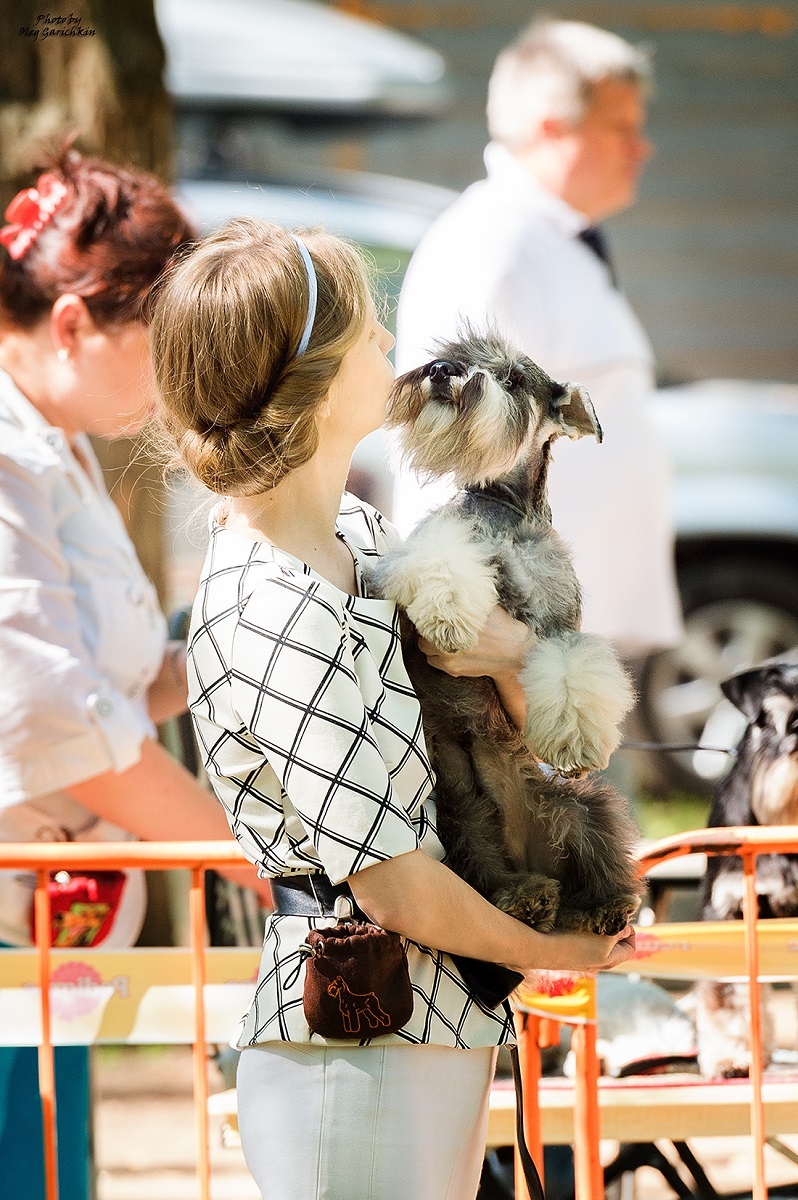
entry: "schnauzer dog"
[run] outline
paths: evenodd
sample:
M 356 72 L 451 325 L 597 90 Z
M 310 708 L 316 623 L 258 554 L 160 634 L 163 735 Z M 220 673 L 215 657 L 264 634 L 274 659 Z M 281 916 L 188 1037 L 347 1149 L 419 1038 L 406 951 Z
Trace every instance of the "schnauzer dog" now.
M 733 768 L 718 787 L 708 822 L 710 828 L 733 826 L 798 824 L 798 655 L 789 655 L 794 661 L 771 661 L 731 677 L 721 684 L 724 695 L 746 716 L 748 722 Z M 699 1066 L 702 1074 L 712 1077 L 748 1076 L 750 1064 L 748 1037 L 748 989 L 746 984 L 709 981 L 697 985 L 695 1013 L 699 1050 Z M 798 855 L 766 855 L 757 860 L 757 891 L 760 918 L 798 917 Z M 709 858 L 701 896 L 701 919 L 711 921 L 742 919 L 743 873 L 739 858 L 714 856 Z M 772 1052 L 773 1018 L 767 1002 L 763 1004 L 764 1065 L 768 1065 Z M 763 998 L 766 1002 L 768 987 L 763 986 Z
M 490 678 L 457 678 L 431 668 L 411 632 L 405 648 L 408 671 L 421 701 L 425 735 L 435 771 L 438 826 L 450 866 L 497 906 L 541 930 L 572 929 L 609 933 L 622 929 L 637 908 L 640 892 L 632 848 L 636 835 L 621 797 L 600 781 L 569 778 L 604 766 L 619 740 L 618 727 L 633 701 L 630 685 L 610 645 L 600 638 L 579 633 L 581 596 L 568 551 L 552 527 L 545 486 L 552 444 L 558 436 L 602 435 L 587 393 L 578 386 L 556 384 L 529 358 L 512 350 L 496 333 L 478 336 L 468 328 L 459 340 L 438 345 L 438 358 L 398 379 L 389 404 L 388 425 L 401 430 L 405 458 L 424 477 L 451 475 L 462 490 L 453 500 L 427 517 L 407 540 L 372 567 L 371 582 L 378 594 L 395 601 L 420 635 L 447 653 L 472 647 L 496 603 L 529 626 L 536 638 L 523 672 L 528 718 L 523 734 L 509 721 Z M 550 778 L 540 767 L 541 760 L 558 774 Z

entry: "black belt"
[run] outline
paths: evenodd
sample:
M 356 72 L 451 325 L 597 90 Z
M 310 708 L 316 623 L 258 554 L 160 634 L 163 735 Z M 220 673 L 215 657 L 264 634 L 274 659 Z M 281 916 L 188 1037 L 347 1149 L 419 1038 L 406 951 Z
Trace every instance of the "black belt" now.
M 369 920 L 356 904 L 349 883 L 333 884 L 323 872 L 278 877 L 270 880 L 270 886 L 274 903 L 274 912 L 279 915 L 292 915 L 308 917 L 330 917 L 334 915 L 335 900 L 343 896 L 351 902 L 355 919 L 362 921 Z

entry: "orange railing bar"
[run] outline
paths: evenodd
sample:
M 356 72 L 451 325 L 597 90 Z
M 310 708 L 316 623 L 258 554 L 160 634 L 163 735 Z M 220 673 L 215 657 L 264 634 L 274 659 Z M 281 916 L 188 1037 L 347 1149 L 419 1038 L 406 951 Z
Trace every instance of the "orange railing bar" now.
M 195 1034 L 193 1060 L 194 1097 L 200 1192 L 202 1200 L 210 1198 L 210 1175 L 208 1113 L 208 1088 L 205 1033 L 205 959 L 204 955 L 205 925 L 204 866 L 193 866 L 189 898 L 189 915 L 192 979 L 195 995 Z
M 39 1049 L 39 1071 L 43 1118 L 46 1200 L 58 1199 L 54 1074 L 49 988 L 50 974 L 50 905 L 47 887 L 50 869 L 130 868 L 161 869 L 183 868 L 192 871 L 189 898 L 190 949 L 195 1000 L 193 1052 L 200 1200 L 210 1200 L 210 1184 L 205 1027 L 205 920 L 203 883 L 205 868 L 240 864 L 246 860 L 235 842 L 157 843 L 45 843 L 0 845 L 0 868 L 36 870 L 37 883 L 34 901 L 35 936 L 41 1009 L 41 1043 Z M 798 827 L 737 827 L 690 832 L 656 842 L 641 857 L 641 871 L 681 855 L 699 852 L 741 856 L 744 872 L 745 962 L 750 991 L 749 1032 L 751 1048 L 751 1132 L 755 1147 L 753 1200 L 767 1200 L 764 1166 L 765 1126 L 762 1093 L 762 1031 L 759 982 L 758 909 L 756 890 L 756 858 L 761 854 L 798 852 Z M 575 1027 L 573 1038 L 578 1067 L 575 1084 L 575 1147 L 577 1200 L 597 1200 L 603 1193 L 603 1175 L 598 1156 L 599 1129 L 597 1034 L 595 1020 L 587 1020 Z M 542 1168 L 537 1082 L 539 1077 L 538 1018 L 518 1013 L 523 1070 L 528 1083 L 524 1118 L 529 1147 Z M 519 1187 L 518 1200 L 526 1200 Z
M 765 1200 L 768 1194 L 764 1169 L 765 1123 L 762 1089 L 763 1073 L 761 998 L 759 979 L 759 954 L 757 934 L 758 914 L 758 902 L 756 890 L 756 853 L 748 852 L 743 855 L 744 880 L 743 911 L 745 926 L 745 957 L 749 988 L 749 1033 L 750 1059 L 749 1076 L 751 1084 L 751 1132 L 754 1150 L 754 1200 Z
M 205 980 L 205 939 L 204 874 L 206 868 L 244 863 L 245 857 L 235 842 L 182 843 L 41 843 L 0 845 L 0 868 L 37 870 L 37 884 L 34 899 L 34 925 L 41 1009 L 41 1041 L 38 1051 L 40 1092 L 42 1105 L 46 1200 L 58 1200 L 57 1141 L 53 1051 L 50 1005 L 50 905 L 48 889 L 49 873 L 52 869 L 73 870 L 100 868 L 189 869 L 192 873 L 189 897 L 190 948 L 195 1001 L 193 1052 L 195 1112 L 198 1156 L 198 1175 L 201 1200 L 210 1200 L 210 1165 L 208 1131 L 208 1090 L 206 1057 L 204 988 Z
M 758 904 L 756 889 L 756 861 L 759 855 L 771 853 L 794 853 L 798 848 L 798 826 L 742 827 L 715 828 L 687 833 L 664 839 L 647 848 L 640 861 L 644 872 L 656 864 L 683 855 L 699 852 L 721 856 L 738 855 L 742 860 L 744 876 L 743 915 L 745 930 L 745 961 L 749 990 L 749 1024 L 751 1103 L 751 1131 L 754 1153 L 753 1200 L 767 1200 L 768 1192 L 765 1176 L 764 1156 L 765 1146 L 765 1117 L 762 1091 L 763 1071 L 761 996 L 759 979 Z
M 646 848 L 639 858 L 643 873 L 657 864 L 681 856 L 694 853 L 716 854 L 725 856 L 739 855 L 748 850 L 757 855 L 769 853 L 795 853 L 798 848 L 798 826 L 785 826 L 769 827 L 758 826 L 754 827 L 741 827 L 713 828 L 686 832 L 659 840 Z
M 222 866 L 237 866 L 247 862 L 237 843 L 230 841 L 187 841 L 181 842 L 98 842 L 0 843 L 0 869 L 80 869 L 125 867 L 152 870 L 167 870 L 173 868 L 191 869 L 196 866 L 211 868 Z
M 600 1120 L 598 1093 L 600 1067 L 597 1049 L 597 1025 L 595 1021 L 587 1021 L 574 1027 L 572 1031 L 572 1047 L 574 1051 L 576 1067 L 574 1082 L 574 1149 L 575 1195 L 578 1200 L 587 1200 L 604 1196 L 603 1170 L 599 1156 Z
M 541 1078 L 540 1048 L 559 1042 L 559 1023 L 572 1025 L 572 1044 L 576 1065 L 574 1084 L 574 1167 L 576 1200 L 594 1200 L 603 1195 L 603 1170 L 599 1159 L 600 1119 L 598 1091 L 600 1067 L 597 1049 L 596 993 L 594 980 L 582 979 L 575 990 L 555 997 L 521 988 L 516 997 L 516 1022 L 523 1079 L 524 1127 L 529 1149 L 542 1175 L 541 1113 L 538 1090 Z M 517 1178 L 515 1200 L 528 1200 L 528 1193 L 518 1166 L 518 1154 L 516 1149 Z
M 43 1127 L 45 1186 L 47 1200 L 58 1200 L 57 1132 L 56 1121 L 54 1054 L 51 1033 L 51 1018 L 49 996 L 51 924 L 50 898 L 48 889 L 49 871 L 39 869 L 34 897 L 34 934 L 36 940 L 41 1011 L 42 1040 L 38 1048 L 38 1065 Z

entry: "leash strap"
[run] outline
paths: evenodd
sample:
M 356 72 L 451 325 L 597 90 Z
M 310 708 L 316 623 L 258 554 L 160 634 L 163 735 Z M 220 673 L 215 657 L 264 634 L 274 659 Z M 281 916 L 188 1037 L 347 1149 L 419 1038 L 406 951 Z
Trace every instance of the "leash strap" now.
M 737 748 L 720 747 L 695 743 L 667 743 L 624 741 L 619 745 L 618 750 L 635 749 L 646 751 L 662 751 L 673 752 L 704 751 L 714 753 L 721 753 L 736 757 L 738 753 Z
M 510 1054 L 516 1097 L 516 1140 L 520 1159 L 527 1187 L 531 1200 L 546 1200 L 539 1173 L 526 1143 L 523 1118 L 524 1109 L 523 1102 L 523 1085 L 517 1044 L 510 1049 Z M 509 1018 L 513 1019 L 512 1009 L 508 1001 L 503 1005 Z

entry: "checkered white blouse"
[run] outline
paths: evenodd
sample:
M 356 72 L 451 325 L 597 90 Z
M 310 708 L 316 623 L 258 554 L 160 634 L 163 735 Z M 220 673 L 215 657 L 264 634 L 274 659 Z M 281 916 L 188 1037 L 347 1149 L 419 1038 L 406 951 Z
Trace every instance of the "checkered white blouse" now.
M 365 595 L 360 567 L 385 549 L 395 534 L 373 508 L 345 494 L 336 529 L 354 555 L 360 596 L 345 594 L 290 554 L 212 523 L 210 544 L 194 608 L 189 643 L 189 700 L 210 781 L 226 811 L 233 833 L 262 875 L 272 877 L 323 870 L 335 883 L 366 867 L 420 847 L 440 861 L 444 853 L 434 829 L 433 775 L 426 755 L 419 706 L 403 665 L 397 614 L 392 603 Z M 402 1031 L 374 1042 L 429 1043 L 464 1048 L 500 1044 L 513 1036 L 503 1014 L 482 1008 L 468 992 L 448 955 L 407 941 L 408 958 L 415 997 L 414 1015 Z M 241 1047 L 279 1040 L 324 1043 L 306 1024 L 302 1007 L 303 969 L 299 968 L 299 947 L 316 919 L 275 915 L 268 921 L 255 996 L 234 1043 Z

